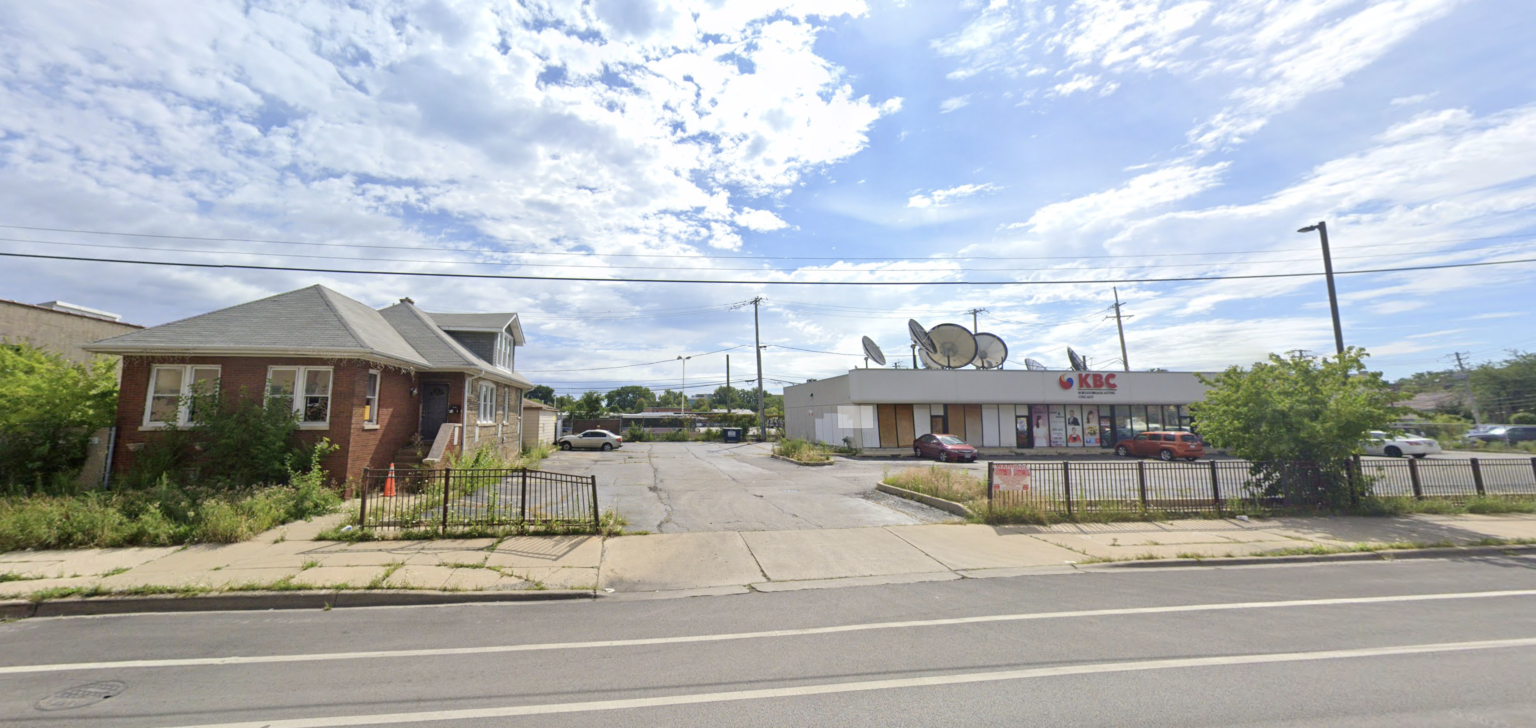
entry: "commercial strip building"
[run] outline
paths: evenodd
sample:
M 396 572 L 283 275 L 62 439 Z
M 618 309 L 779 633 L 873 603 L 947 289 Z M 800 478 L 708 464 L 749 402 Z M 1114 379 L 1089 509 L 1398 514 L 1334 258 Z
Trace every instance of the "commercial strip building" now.
M 1022 450 L 1104 448 L 1141 432 L 1191 427 L 1190 404 L 1203 399 L 1206 388 L 1192 372 L 1085 372 L 955 369 L 853 369 L 844 375 L 785 387 L 786 436 L 834 445 L 848 445 L 865 450 L 910 449 L 915 438 L 928 433 L 952 433 L 977 447 L 1011 452 Z

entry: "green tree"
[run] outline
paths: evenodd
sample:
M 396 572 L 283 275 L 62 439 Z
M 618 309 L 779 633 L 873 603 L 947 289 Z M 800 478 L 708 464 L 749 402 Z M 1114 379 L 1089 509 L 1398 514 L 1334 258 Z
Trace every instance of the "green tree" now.
M 555 404 L 556 400 L 553 388 L 547 385 L 540 385 L 529 389 L 525 395 L 526 398 L 533 399 L 551 405 Z
M 1471 372 L 1471 383 L 1484 415 L 1484 422 L 1507 422 L 1509 417 L 1536 399 L 1536 353 L 1512 351 L 1509 358 L 1497 364 L 1484 362 Z
M 682 407 L 683 399 L 682 393 L 667 389 L 659 396 L 657 406 L 668 407 Z
M 742 390 L 728 386 L 720 386 L 710 396 L 710 406 L 714 408 L 725 409 L 741 408 L 746 406 L 747 393 Z M 755 402 L 751 405 L 755 408 Z
M 1214 445 L 1253 462 L 1253 473 L 1268 495 L 1297 495 L 1337 508 L 1352 504 L 1362 492 L 1363 485 L 1347 476 L 1348 462 L 1369 430 L 1388 428 L 1399 412 L 1393 405 L 1396 396 L 1379 373 L 1365 370 L 1365 350 L 1352 347 L 1337 359 L 1274 355 L 1246 370 L 1235 366 L 1211 378 L 1200 377 L 1209 388 L 1203 401 L 1191 406 L 1202 436 Z M 1310 463 L 1321 471 L 1322 478 L 1310 478 L 1310 467 L 1295 463 Z
M 606 404 L 608 409 L 613 412 L 636 413 L 643 411 L 645 407 L 652 406 L 656 401 L 656 394 L 648 388 L 636 385 L 628 385 L 609 391 L 606 396 Z
M 602 394 L 595 391 L 588 391 L 570 405 L 570 411 L 574 419 L 592 419 L 600 417 L 606 412 L 603 402 Z
M 0 344 L 0 483 L 30 485 L 59 474 L 71 474 L 83 465 L 92 431 L 110 425 L 115 417 L 117 398 L 115 366 L 111 360 L 100 356 L 88 364 L 79 364 L 60 355 L 26 344 Z

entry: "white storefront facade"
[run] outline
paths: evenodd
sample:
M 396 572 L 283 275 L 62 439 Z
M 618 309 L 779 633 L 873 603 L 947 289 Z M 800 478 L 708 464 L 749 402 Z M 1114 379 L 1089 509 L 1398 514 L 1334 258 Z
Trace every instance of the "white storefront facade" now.
M 1017 450 L 1052 448 L 1107 448 L 1140 432 L 1190 427 L 1189 405 L 1204 398 L 1205 387 L 1193 372 L 1099 372 L 1006 370 L 854 369 L 845 375 L 785 387 L 786 436 L 867 450 L 909 448 L 918 435 L 941 432 L 955 435 L 978 447 Z

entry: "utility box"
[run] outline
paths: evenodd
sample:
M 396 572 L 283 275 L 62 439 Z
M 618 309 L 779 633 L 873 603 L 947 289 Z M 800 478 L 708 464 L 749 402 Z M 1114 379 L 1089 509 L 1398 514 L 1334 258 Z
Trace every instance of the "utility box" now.
M 731 443 L 739 443 L 743 441 L 744 429 L 733 427 L 731 428 L 723 428 L 722 433 L 724 442 Z

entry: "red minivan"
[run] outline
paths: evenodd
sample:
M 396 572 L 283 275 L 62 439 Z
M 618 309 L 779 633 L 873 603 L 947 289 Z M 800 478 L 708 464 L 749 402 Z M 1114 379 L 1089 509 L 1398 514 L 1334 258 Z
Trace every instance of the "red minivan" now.
M 1164 461 L 1171 461 L 1178 458 L 1194 461 L 1205 454 L 1203 444 L 1199 436 L 1188 432 L 1167 431 L 1141 433 L 1132 439 L 1122 440 L 1115 445 L 1116 455 L 1148 457 L 1155 456 Z

